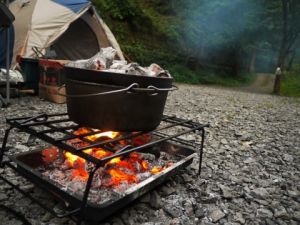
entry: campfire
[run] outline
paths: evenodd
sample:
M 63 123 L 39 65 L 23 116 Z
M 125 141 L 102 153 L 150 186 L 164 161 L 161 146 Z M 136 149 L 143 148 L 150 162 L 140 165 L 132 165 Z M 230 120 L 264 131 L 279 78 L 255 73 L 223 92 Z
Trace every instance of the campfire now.
M 97 193 L 89 199 L 96 202 L 107 200 L 102 195 L 97 192 L 102 189 L 109 192 L 120 193 L 151 176 L 159 173 L 173 164 L 172 157 L 163 154 L 157 159 L 151 153 L 141 153 L 133 152 L 127 155 L 111 158 L 102 168 L 97 171 L 92 184 L 92 191 Z M 43 159 L 46 163 L 39 168 L 43 176 L 44 176 L 58 184 L 62 189 L 67 190 L 73 194 L 84 190 L 84 186 L 88 179 L 89 164 L 85 159 L 66 151 L 61 151 L 56 147 L 52 146 L 42 151 Z M 149 134 L 144 134 L 130 139 L 122 140 L 110 144 L 104 148 L 99 147 L 93 148 L 89 148 L 83 151 L 85 153 L 100 160 L 126 149 L 130 147 L 137 147 L 149 143 L 153 137 Z M 77 148 L 88 146 L 92 143 L 119 138 L 123 133 L 111 131 L 106 131 L 83 137 L 85 139 L 76 138 L 66 141 L 67 144 Z M 72 133 L 79 137 L 94 132 L 99 132 L 99 130 L 82 127 Z
M 81 223 L 82 219 L 96 222 L 100 221 L 161 184 L 172 175 L 180 171 L 191 163 L 199 150 L 199 174 L 201 171 L 201 167 L 204 137 L 204 129 L 207 125 L 170 116 L 164 116 L 160 126 L 152 131 L 124 132 L 104 131 L 83 127 L 71 120 L 67 113 L 47 115 L 43 114 L 31 117 L 6 119 L 10 128 L 6 130 L 1 151 L 5 152 L 7 140 L 12 129 L 17 129 L 23 132 L 30 134 L 44 142 L 29 151 L 8 155 L 9 161 L 2 164 L 19 173 L 33 183 L 47 191 L 67 206 L 67 211 L 63 214 L 57 213 L 37 199 L 33 200 L 48 211 L 59 217 L 73 216 L 78 218 L 77 224 Z M 24 192 L 1 175 L 0 179 L 30 198 L 30 193 Z M 197 148 L 189 138 L 191 134 L 202 139 Z M 0 163 L 3 157 L 0 154 Z

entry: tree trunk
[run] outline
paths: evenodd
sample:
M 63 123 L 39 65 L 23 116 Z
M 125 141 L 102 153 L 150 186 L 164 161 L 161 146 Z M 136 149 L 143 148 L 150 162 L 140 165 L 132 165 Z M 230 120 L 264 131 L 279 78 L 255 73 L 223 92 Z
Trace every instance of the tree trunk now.
M 280 74 L 276 74 L 275 79 L 273 91 L 274 93 L 279 95 L 280 94 L 281 80 L 281 76 Z
M 257 49 L 255 47 L 252 52 L 251 57 L 249 68 L 249 72 L 254 73 L 255 73 L 256 58 L 257 53 Z
M 287 24 L 288 4 L 287 0 L 281 0 L 282 4 L 282 17 L 283 21 L 282 34 L 282 39 L 280 48 L 279 55 L 277 62 L 277 64 L 281 69 L 283 72 L 285 64 L 285 59 L 287 52 L 287 39 L 288 31 Z

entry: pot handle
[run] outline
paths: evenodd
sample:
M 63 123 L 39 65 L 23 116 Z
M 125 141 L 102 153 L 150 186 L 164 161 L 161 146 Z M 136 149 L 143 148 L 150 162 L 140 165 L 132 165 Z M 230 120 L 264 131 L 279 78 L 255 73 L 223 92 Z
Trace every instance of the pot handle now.
M 95 96 L 106 95 L 112 94 L 125 92 L 128 93 L 147 93 L 150 95 L 156 95 L 160 92 L 162 92 L 178 90 L 178 87 L 174 85 L 173 84 L 171 88 L 158 88 L 154 86 L 151 85 L 146 88 L 138 88 L 140 84 L 134 83 L 125 88 L 116 90 L 98 93 L 86 94 L 81 94 L 71 95 L 58 93 L 58 95 L 59 95 L 72 98 L 91 97 Z M 65 86 L 64 84 L 63 86 L 59 87 L 59 90 Z

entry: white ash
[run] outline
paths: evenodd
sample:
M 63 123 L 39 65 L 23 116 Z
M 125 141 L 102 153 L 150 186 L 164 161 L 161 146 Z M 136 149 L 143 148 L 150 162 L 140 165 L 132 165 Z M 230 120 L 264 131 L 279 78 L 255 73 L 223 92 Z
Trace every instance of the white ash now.
M 76 169 L 68 167 L 66 163 L 63 155 L 61 153 L 54 161 L 50 163 L 45 166 L 41 166 L 36 169 L 48 180 L 50 180 L 56 185 L 63 190 L 74 196 L 82 198 L 86 185 L 87 180 L 80 176 L 74 176 L 73 173 Z M 121 197 L 127 189 L 131 188 L 137 184 L 137 183 L 129 183 L 126 181 L 121 182 L 119 185 L 114 186 L 108 185 L 112 182 L 111 177 L 106 171 L 112 168 L 118 168 L 117 164 L 111 164 L 99 169 L 96 172 L 93 180 L 91 190 L 89 196 L 89 201 L 93 203 L 100 204 L 110 200 L 114 201 Z M 164 152 L 161 152 L 160 156 L 157 160 L 152 154 L 146 153 L 139 153 L 145 161 L 149 162 L 150 168 L 157 167 L 162 167 L 175 163 L 178 159 L 178 157 L 170 155 Z M 138 183 L 152 176 L 152 173 L 148 171 L 144 172 L 139 172 L 135 174 L 138 180 Z M 134 165 L 137 171 L 142 171 L 140 164 L 136 162 Z M 87 164 L 87 167 L 91 167 L 91 164 Z M 93 169 L 91 168 L 85 168 L 88 170 Z M 124 172 L 126 168 L 122 168 Z

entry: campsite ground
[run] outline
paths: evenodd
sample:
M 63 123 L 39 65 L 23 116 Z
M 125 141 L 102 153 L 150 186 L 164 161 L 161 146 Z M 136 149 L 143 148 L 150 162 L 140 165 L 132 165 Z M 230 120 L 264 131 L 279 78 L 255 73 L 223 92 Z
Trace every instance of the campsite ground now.
M 214 224 L 235 225 L 242 224 L 295 225 L 300 223 L 300 138 L 300 100 L 263 94 L 257 94 L 203 86 L 179 85 L 179 90 L 170 94 L 166 108 L 165 113 L 210 124 L 207 135 L 205 144 L 202 175 L 197 177 L 197 160 L 180 175 L 173 177 L 165 184 L 136 201 L 127 208 L 106 220 L 103 224 L 107 225 L 140 224 L 146 225 L 185 224 L 196 224 L 209 225 Z M 5 204 L 17 209 L 24 214 L 34 224 L 74 224 L 66 219 L 56 219 L 18 194 L 0 180 L 0 204 Z M 34 97 L 26 97 L 19 99 L 14 99 L 10 108 L 0 109 L 0 143 L 3 139 L 5 126 L 5 117 L 12 117 L 24 115 L 35 115 L 41 112 L 62 112 L 66 110 L 65 105 L 57 105 L 40 100 Z M 0 169 L 10 180 L 19 185 L 25 190 L 46 201 L 50 204 L 55 205 L 53 200 L 31 185 L 14 175 L 11 171 Z M 14 131 L 8 144 L 19 152 L 29 150 L 25 143 L 28 137 L 20 132 Z M 10 225 L 20 224 L 12 216 L 5 212 L 0 210 L 0 216 L 2 224 Z

